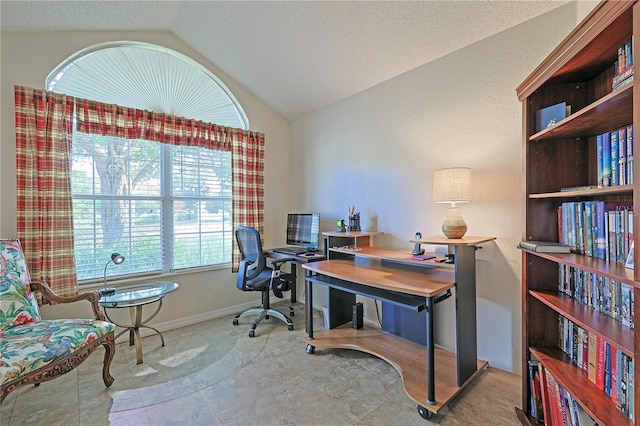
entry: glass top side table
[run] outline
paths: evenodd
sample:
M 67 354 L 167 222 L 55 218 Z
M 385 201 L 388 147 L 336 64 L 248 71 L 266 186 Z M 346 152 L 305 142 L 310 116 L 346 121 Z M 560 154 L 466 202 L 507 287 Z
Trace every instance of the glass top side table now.
M 136 345 L 136 356 L 137 364 L 143 363 L 142 347 L 140 336 L 140 328 L 148 328 L 154 331 L 160 336 L 163 348 L 165 344 L 162 333 L 153 327 L 146 324 L 156 317 L 162 307 L 163 299 L 166 295 L 174 291 L 178 288 L 178 284 L 174 282 L 152 282 L 130 287 L 117 289 L 115 294 L 104 296 L 99 300 L 100 305 L 105 308 L 105 316 L 114 324 L 124 329 L 116 335 L 116 339 L 124 333 L 129 331 L 129 346 Z M 119 324 L 109 317 L 108 310 L 115 308 L 129 308 L 130 320 L 130 324 Z M 142 309 L 144 305 L 149 304 L 159 302 L 155 312 L 145 319 L 142 318 Z

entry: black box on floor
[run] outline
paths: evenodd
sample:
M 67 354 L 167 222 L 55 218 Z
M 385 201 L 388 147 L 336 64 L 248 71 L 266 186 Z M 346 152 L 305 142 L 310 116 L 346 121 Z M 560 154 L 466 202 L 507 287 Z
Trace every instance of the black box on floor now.
M 359 302 L 354 305 L 353 306 L 353 314 L 352 325 L 354 329 L 359 329 L 363 327 L 363 303 Z

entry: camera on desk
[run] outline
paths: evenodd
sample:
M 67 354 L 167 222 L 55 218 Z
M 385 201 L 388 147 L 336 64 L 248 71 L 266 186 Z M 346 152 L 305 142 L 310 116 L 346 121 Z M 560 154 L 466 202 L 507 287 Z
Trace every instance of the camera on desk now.
M 425 250 L 421 248 L 421 244 L 419 243 L 415 243 L 414 248 L 411 254 L 415 256 L 422 255 L 425 253 Z M 416 232 L 415 237 L 415 239 L 419 239 L 423 237 L 422 236 L 421 232 Z

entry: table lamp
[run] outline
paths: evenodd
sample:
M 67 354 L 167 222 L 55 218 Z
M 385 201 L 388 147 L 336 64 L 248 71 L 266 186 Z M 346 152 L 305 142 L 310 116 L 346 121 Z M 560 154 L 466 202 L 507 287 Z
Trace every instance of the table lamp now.
M 470 202 L 471 172 L 471 168 L 457 167 L 443 169 L 435 170 L 433 174 L 433 201 L 437 203 L 451 203 L 442 226 L 442 230 L 445 236 L 450 239 L 458 239 L 463 237 L 467 230 L 467 227 L 455 203 Z
M 104 288 L 99 291 L 104 296 L 112 295 L 116 293 L 116 288 L 107 288 L 107 277 L 106 279 L 107 269 L 108 265 L 112 262 L 117 265 L 123 263 L 125 259 L 125 257 L 118 253 L 112 253 L 109 261 L 105 265 L 103 278 Z

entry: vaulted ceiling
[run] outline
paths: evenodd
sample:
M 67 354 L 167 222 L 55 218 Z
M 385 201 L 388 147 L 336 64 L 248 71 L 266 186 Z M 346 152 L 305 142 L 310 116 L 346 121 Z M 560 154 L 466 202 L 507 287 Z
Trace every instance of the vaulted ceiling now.
M 0 29 L 4 31 L 169 31 L 289 120 L 293 120 L 497 33 L 571 2 L 571 0 L 505 1 L 487 0 L 479 1 L 148 1 L 21 1 L 1 0 L 0 5 Z

